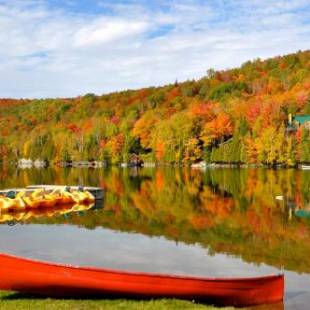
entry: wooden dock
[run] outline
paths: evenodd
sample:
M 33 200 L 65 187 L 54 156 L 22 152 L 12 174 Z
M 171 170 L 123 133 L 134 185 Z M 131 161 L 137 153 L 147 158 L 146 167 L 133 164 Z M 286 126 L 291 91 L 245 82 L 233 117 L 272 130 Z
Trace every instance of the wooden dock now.
M 17 193 L 21 191 L 25 191 L 30 193 L 34 191 L 35 189 L 39 189 L 41 188 L 47 191 L 50 191 L 56 189 L 65 189 L 67 188 L 73 190 L 84 190 L 88 191 L 94 196 L 96 200 L 102 200 L 104 197 L 104 191 L 103 189 L 98 187 L 80 186 L 75 186 L 55 185 L 31 185 L 24 188 L 13 188 L 0 190 L 0 195 L 2 195 L 7 196 L 10 192 Z

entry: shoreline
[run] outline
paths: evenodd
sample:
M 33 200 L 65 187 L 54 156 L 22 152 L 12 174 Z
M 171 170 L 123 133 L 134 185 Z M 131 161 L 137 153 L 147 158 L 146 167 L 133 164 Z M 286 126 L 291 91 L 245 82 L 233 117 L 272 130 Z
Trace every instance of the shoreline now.
M 277 164 L 249 163 L 215 163 L 208 163 L 204 161 L 201 161 L 197 163 L 188 164 L 184 164 L 163 162 L 121 162 L 113 164 L 109 163 L 106 161 L 72 161 L 68 162 L 64 161 L 54 162 L 50 162 L 42 160 L 22 159 L 16 162 L 10 162 L 8 163 L 13 164 L 22 169 L 33 168 L 46 168 L 52 166 L 56 167 L 69 168 L 105 168 L 109 167 L 130 168 L 145 168 L 168 167 L 172 167 L 187 168 L 203 170 L 206 169 L 231 168 L 238 169 L 261 168 L 274 169 L 272 170 L 281 169 L 287 169 L 310 170 L 310 163 L 296 163 L 295 165 L 289 166 L 282 164 Z

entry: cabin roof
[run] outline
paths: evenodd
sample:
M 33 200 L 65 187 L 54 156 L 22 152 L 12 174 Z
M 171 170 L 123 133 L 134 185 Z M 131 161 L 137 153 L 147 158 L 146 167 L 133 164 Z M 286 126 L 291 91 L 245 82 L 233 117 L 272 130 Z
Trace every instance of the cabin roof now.
M 294 119 L 296 121 L 302 125 L 303 124 L 309 121 L 310 121 L 310 115 L 297 115 L 299 116 L 295 116 Z

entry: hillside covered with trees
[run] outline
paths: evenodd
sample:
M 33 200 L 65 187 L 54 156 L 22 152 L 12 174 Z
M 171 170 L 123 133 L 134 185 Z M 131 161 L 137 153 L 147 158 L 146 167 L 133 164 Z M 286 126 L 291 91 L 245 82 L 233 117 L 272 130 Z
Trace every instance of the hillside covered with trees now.
M 282 164 L 290 166 L 300 162 L 310 162 L 310 146 L 309 131 L 304 126 L 291 131 L 287 130 L 289 114 L 296 115 L 310 115 L 310 50 L 262 61 L 259 59 L 245 63 L 239 68 L 222 71 L 208 70 L 206 77 L 196 81 L 176 82 L 167 86 L 117 92 L 100 96 L 89 94 L 75 98 L 22 100 L 0 99 L 0 152 L 2 161 L 16 161 L 21 158 L 45 159 L 51 162 L 78 160 L 105 160 L 111 163 L 128 162 L 132 154 L 136 154 L 146 162 L 161 162 L 187 164 L 204 160 L 208 162 Z

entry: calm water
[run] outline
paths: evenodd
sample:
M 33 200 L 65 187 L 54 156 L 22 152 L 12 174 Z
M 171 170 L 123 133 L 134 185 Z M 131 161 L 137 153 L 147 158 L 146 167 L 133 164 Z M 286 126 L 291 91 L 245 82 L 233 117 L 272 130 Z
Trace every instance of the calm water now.
M 310 171 L 250 169 L 220 169 L 203 171 L 186 169 L 165 168 L 151 169 L 118 169 L 32 169 L 26 170 L 2 169 L 0 176 L 0 188 L 23 186 L 33 184 L 76 184 L 98 186 L 105 188 L 105 198 L 92 209 L 73 212 L 69 208 L 53 210 L 48 214 L 36 213 L 0 214 L 0 251 L 27 257 L 72 264 L 99 266 L 108 268 L 206 276 L 253 276 L 284 272 L 286 277 L 286 294 L 285 305 L 273 305 L 267 309 L 307 309 L 310 301 Z M 282 200 L 275 199 L 278 196 L 283 196 Z

